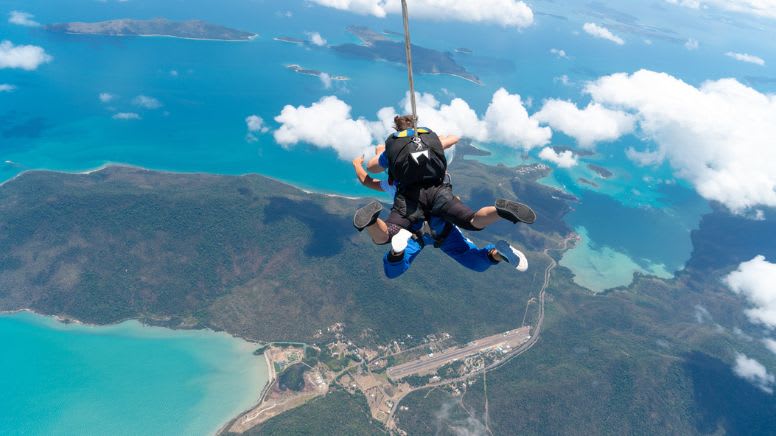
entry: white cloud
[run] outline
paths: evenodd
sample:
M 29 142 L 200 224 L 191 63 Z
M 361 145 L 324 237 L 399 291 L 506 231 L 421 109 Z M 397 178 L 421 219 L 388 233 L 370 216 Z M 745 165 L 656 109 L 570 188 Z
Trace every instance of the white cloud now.
M 558 167 L 563 168 L 570 168 L 577 165 L 578 163 L 577 157 L 570 150 L 566 150 L 559 153 L 550 147 L 546 147 L 538 154 L 541 159 L 555 163 Z
M 690 38 L 685 42 L 684 46 L 686 49 L 691 51 L 696 50 L 699 48 L 699 44 L 698 40 L 691 38 Z
M 139 95 L 132 100 L 132 104 L 147 109 L 157 109 L 163 106 L 162 105 L 161 102 L 155 98 L 143 95 Z
M 34 15 L 21 11 L 12 11 L 9 13 L 9 17 L 8 21 L 9 23 L 23 26 L 34 27 L 40 26 L 40 24 L 32 19 Z
M 107 92 L 103 92 L 98 95 L 99 100 L 103 103 L 108 103 L 114 100 L 116 97 L 115 95 Z
M 5 40 L 0 43 L 0 69 L 7 68 L 18 68 L 26 70 L 35 70 L 42 64 L 53 61 L 53 57 L 47 54 L 44 49 L 38 46 L 28 45 L 21 45 L 15 46 L 11 41 Z
M 505 145 L 526 150 L 549 143 L 552 133 L 551 128 L 539 126 L 538 121 L 530 118 L 519 95 L 510 94 L 503 88 L 495 92 L 485 115 L 481 117 L 462 99 L 456 97 L 447 104 L 440 103 L 432 94 L 416 94 L 419 125 L 430 127 L 437 132 L 462 136 L 484 142 L 498 142 Z M 274 134 L 277 142 L 285 147 L 301 142 L 306 142 L 322 148 L 332 148 L 344 159 L 349 159 L 361 153 L 374 141 L 382 142 L 392 130 L 393 119 L 398 113 L 394 107 L 385 107 L 379 110 L 375 121 L 370 121 L 362 118 L 355 120 L 350 117 L 350 106 L 334 96 L 327 96 L 308 107 L 303 106 L 295 107 L 287 105 L 275 119 L 282 126 Z M 405 114 L 411 111 L 408 93 L 400 104 Z M 333 126 L 349 135 L 333 137 L 330 132 Z
M 568 56 L 564 49 L 560 49 L 552 48 L 551 50 L 550 48 L 550 53 L 560 58 L 563 58 L 568 59 Z
M 662 162 L 665 158 L 665 154 L 662 150 L 650 151 L 648 150 L 644 151 L 640 151 L 636 150 L 632 147 L 626 148 L 626 155 L 630 160 L 634 162 L 640 166 L 647 166 L 656 165 Z
M 707 8 L 711 7 L 733 12 L 741 13 L 768 18 L 776 18 L 776 1 L 770 0 L 665 0 L 669 3 L 696 9 Z
M 753 206 L 776 206 L 776 173 L 773 169 L 776 153 L 773 142 L 776 137 L 776 96 L 763 94 L 732 79 L 709 81 L 697 88 L 667 74 L 643 70 L 630 75 L 623 73 L 606 76 L 588 84 L 585 89 L 595 102 L 616 110 L 632 112 L 638 121 L 639 134 L 657 144 L 657 150 L 650 151 L 656 164 L 667 158 L 679 177 L 689 180 L 704 198 L 721 202 L 735 212 L 740 213 Z
M 538 121 L 528 116 L 527 111 L 522 103 L 521 96 L 516 94 L 510 94 L 502 88 L 495 92 L 485 115 L 485 121 L 487 129 L 484 141 L 497 142 L 514 147 L 520 147 L 527 150 L 536 147 L 548 144 L 552 136 L 552 129 L 545 127 L 541 127 Z
M 322 47 L 327 45 L 327 40 L 322 37 L 320 33 L 316 32 L 312 32 L 307 35 L 309 35 L 309 39 L 312 44 L 316 46 Z
M 588 22 L 583 25 L 583 30 L 590 35 L 597 38 L 608 40 L 616 44 L 620 45 L 624 45 L 625 41 L 618 36 L 614 35 L 611 31 L 604 27 L 596 24 Z
M 576 139 L 580 146 L 591 149 L 597 142 L 614 140 L 625 134 L 631 133 L 634 129 L 635 119 L 633 115 L 620 111 L 608 109 L 597 103 L 591 103 L 585 108 L 580 110 L 571 102 L 555 99 L 546 101 L 541 110 L 532 116 L 537 120 L 550 125 L 553 129 L 558 130 Z
M 246 140 L 249 142 L 254 142 L 258 140 L 258 133 L 265 133 L 269 131 L 269 128 L 264 124 L 264 120 L 259 116 L 254 114 L 249 116 L 245 118 L 246 127 L 247 129 Z
M 319 78 L 324 86 L 325 90 L 331 88 L 333 82 L 330 74 L 323 72 L 319 74 Z
M 758 65 L 763 66 L 765 65 L 765 61 L 760 57 L 744 53 L 731 52 L 727 52 L 725 55 L 741 62 L 750 63 Z
M 252 133 L 266 133 L 269 129 L 264 124 L 264 120 L 260 116 L 254 115 L 249 115 L 245 120 L 248 131 Z
M 137 120 L 141 119 L 140 115 L 136 113 L 130 112 L 121 112 L 123 113 L 118 113 L 114 114 L 112 118 L 118 120 Z
M 775 354 L 776 354 L 776 340 L 771 339 L 769 338 L 765 338 L 767 339 L 763 339 L 763 343 L 765 344 L 766 348 Z
M 372 136 L 368 124 L 364 119 L 353 120 L 350 115 L 351 107 L 344 102 L 333 96 L 327 96 L 314 103 L 310 107 L 286 105 L 275 120 L 282 125 L 274 134 L 275 141 L 286 147 L 301 142 L 309 143 L 321 148 L 333 148 L 341 159 L 349 160 L 363 153 L 365 148 L 371 144 Z M 343 134 L 332 135 L 333 128 Z
M 11 92 L 15 90 L 16 88 L 16 86 L 15 85 L 7 84 L 0 84 L 0 92 Z
M 735 364 L 733 370 L 735 374 L 753 384 L 765 392 L 771 394 L 773 393 L 773 387 L 776 382 L 776 377 L 768 372 L 766 368 L 761 363 L 754 359 L 749 358 L 745 355 L 737 352 Z
M 447 20 L 469 22 L 482 22 L 493 23 L 508 27 L 525 28 L 533 23 L 533 13 L 531 9 L 525 2 L 518 0 L 413 0 L 410 5 L 410 17 L 434 20 Z M 320 5 L 364 15 L 371 15 L 382 18 L 390 14 L 401 14 L 401 0 L 311 0 Z
M 757 256 L 753 259 L 740 264 L 737 270 L 731 273 L 722 280 L 735 293 L 743 295 L 753 307 L 744 311 L 752 322 L 762 324 L 771 329 L 776 328 L 776 264 L 767 262 L 763 256 Z

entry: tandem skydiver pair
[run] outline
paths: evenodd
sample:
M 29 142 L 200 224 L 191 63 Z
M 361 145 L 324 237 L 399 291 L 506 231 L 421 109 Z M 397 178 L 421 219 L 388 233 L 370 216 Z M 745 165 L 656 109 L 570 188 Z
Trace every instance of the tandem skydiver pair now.
M 353 224 L 359 231 L 366 229 L 375 244 L 391 244 L 391 249 L 384 257 L 385 274 L 390 278 L 397 277 L 407 270 L 414 259 L 424 246 L 432 244 L 442 250 L 464 266 L 477 271 L 483 271 L 504 260 L 521 272 L 527 270 L 527 260 L 524 254 L 505 241 L 479 248 L 461 233 L 460 228 L 473 231 L 479 231 L 502 219 L 515 223 L 533 223 L 537 216 L 529 206 L 510 200 L 498 199 L 494 206 L 486 206 L 475 212 L 454 195 L 447 173 L 447 161 L 443 151 L 459 142 L 456 136 L 439 136 L 428 128 L 414 128 L 414 119 L 410 114 L 394 118 L 395 133 L 388 137 L 385 144 L 377 147 L 376 154 L 367 165 L 368 172 L 379 173 L 387 171 L 388 180 L 370 178 L 363 166 L 363 156 L 353 161 L 358 178 L 364 186 L 393 194 L 394 202 L 389 218 L 384 221 L 378 218 L 383 206 L 380 202 L 374 201 L 359 209 L 354 216 Z

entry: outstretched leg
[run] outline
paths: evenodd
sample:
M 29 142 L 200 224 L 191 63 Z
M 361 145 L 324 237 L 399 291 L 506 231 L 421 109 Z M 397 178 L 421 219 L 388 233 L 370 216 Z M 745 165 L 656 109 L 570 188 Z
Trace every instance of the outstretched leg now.
M 378 218 L 382 208 L 382 204 L 378 201 L 373 201 L 368 204 L 358 209 L 354 215 L 353 222 L 354 227 L 360 231 L 366 229 L 375 244 L 381 245 L 387 243 L 390 239 L 390 237 L 386 223 Z
M 387 278 L 392 279 L 397 278 L 408 270 L 411 264 L 423 248 L 420 243 L 414 239 L 408 238 L 406 241 L 406 245 L 401 253 L 394 253 L 394 247 L 385 254 L 383 260 L 385 274 Z
M 531 224 L 536 221 L 536 214 L 531 208 L 524 204 L 509 200 L 501 199 L 496 201 L 496 205 L 484 207 L 476 212 L 470 223 L 475 228 L 480 230 L 492 224 L 500 219 L 505 219 L 514 223 L 521 222 Z

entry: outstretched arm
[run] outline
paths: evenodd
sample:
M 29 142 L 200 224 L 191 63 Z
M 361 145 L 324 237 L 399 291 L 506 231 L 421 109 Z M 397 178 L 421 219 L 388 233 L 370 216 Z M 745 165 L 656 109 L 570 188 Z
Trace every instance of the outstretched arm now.
M 352 161 L 357 177 L 360 183 L 364 186 L 368 188 L 382 192 L 383 190 L 380 185 L 380 180 L 375 179 L 369 176 L 363 166 L 364 158 L 363 156 L 359 156 Z
M 457 143 L 460 139 L 460 137 L 456 135 L 445 135 L 439 137 L 441 143 L 443 148 L 445 150 L 451 147 Z
M 374 173 L 376 174 L 384 172 L 386 170 L 380 165 L 379 160 L 380 154 L 377 155 L 371 158 L 367 164 L 367 169 L 370 173 Z

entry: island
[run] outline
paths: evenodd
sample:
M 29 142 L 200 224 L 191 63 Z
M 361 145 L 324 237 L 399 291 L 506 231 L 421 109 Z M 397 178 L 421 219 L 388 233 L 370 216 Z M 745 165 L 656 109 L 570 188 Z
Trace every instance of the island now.
M 347 76 L 339 75 L 331 75 L 327 73 L 317 70 L 307 69 L 297 64 L 290 64 L 285 67 L 290 70 L 300 74 L 318 77 L 328 76 L 330 80 L 335 81 L 347 81 L 351 79 Z
M 362 26 L 350 26 L 347 30 L 360 39 L 361 44 L 350 43 L 333 46 L 331 49 L 344 56 L 389 62 L 406 65 L 406 56 L 404 43 L 391 40 L 383 34 Z M 417 73 L 426 74 L 444 74 L 458 77 L 479 85 L 483 84 L 478 77 L 456 62 L 451 52 L 443 52 L 412 44 L 413 60 L 413 65 Z
M 281 36 L 277 37 L 274 37 L 273 40 L 280 42 L 298 45 L 306 45 L 307 41 L 303 39 L 293 37 L 285 36 Z
M 316 434 L 452 434 L 464 423 L 492 429 L 493 434 L 546 434 L 659 433 L 667 428 L 678 434 L 764 434 L 773 428 L 776 398 L 732 373 L 732 351 L 772 360 L 759 342 L 742 340 L 740 335 L 757 333 L 740 323 L 746 303 L 725 287 L 720 278 L 756 254 L 776 259 L 776 245 L 761 235 L 776 234 L 776 222 L 750 220 L 715 207 L 692 233 L 693 253 L 684 271 L 669 280 L 638 274 L 631 285 L 595 295 L 573 282 L 573 274 L 557 261 L 580 241 L 564 220 L 577 199 L 538 182 L 553 170 L 546 165 L 493 166 L 458 158 L 450 164 L 457 194 L 475 208 L 499 197 L 517 198 L 533 207 L 540 218 L 533 226 L 497 224 L 481 232 L 466 233 L 479 244 L 505 238 L 524 249 L 531 265 L 527 275 L 501 264 L 482 274 L 464 269 L 435 248 L 428 246 L 401 280 L 383 278 L 381 259 L 386 250 L 352 229 L 352 212 L 367 200 L 313 193 L 258 175 L 233 176 L 167 173 L 115 165 L 81 175 L 29 170 L 0 187 L 0 311 L 25 309 L 89 323 L 107 324 L 129 319 L 180 329 L 211 328 L 253 341 L 270 368 L 270 383 L 257 395 L 257 404 L 221 427 L 221 434 L 309 434 L 312 425 Z M 694 317 L 700 303 L 713 322 Z
M 173 21 L 163 18 L 147 20 L 121 19 L 96 22 L 74 22 L 50 24 L 44 27 L 47 31 L 70 34 L 118 36 L 156 36 L 180 38 L 198 40 L 240 41 L 248 41 L 257 38 L 257 34 L 233 29 L 199 20 L 181 21 Z
M 603 177 L 601 178 L 607 179 L 611 178 L 614 174 L 609 170 L 607 169 L 602 166 L 594 164 L 588 164 L 587 167 L 591 170 L 598 174 L 598 176 Z

